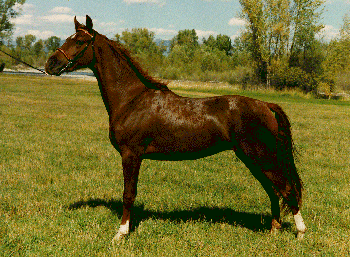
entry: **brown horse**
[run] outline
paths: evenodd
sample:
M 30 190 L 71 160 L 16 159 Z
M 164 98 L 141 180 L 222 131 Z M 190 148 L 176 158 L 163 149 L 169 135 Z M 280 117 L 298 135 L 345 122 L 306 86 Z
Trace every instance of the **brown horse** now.
M 137 185 L 140 166 L 143 159 L 164 160 L 173 160 L 196 159 L 227 150 L 233 150 L 249 169 L 266 191 L 271 201 L 272 221 L 271 232 L 281 228 L 279 199 L 282 199 L 283 206 L 290 210 L 294 216 L 296 225 L 298 239 L 302 238 L 306 230 L 299 208 L 302 200 L 302 184 L 294 163 L 292 139 L 289 120 L 281 107 L 275 104 L 235 95 L 197 99 L 182 97 L 169 90 L 167 86 L 147 75 L 133 59 L 128 51 L 119 44 L 94 31 L 91 18 L 86 15 L 86 26 L 74 19 L 76 31 L 46 62 L 46 72 L 52 75 L 59 75 L 63 72 L 69 72 L 88 66 L 94 73 L 98 81 L 102 97 L 109 116 L 110 132 L 109 136 L 112 144 L 122 157 L 123 174 L 124 178 L 123 213 L 120 227 L 113 241 L 118 241 L 130 232 L 131 212 L 137 192 Z

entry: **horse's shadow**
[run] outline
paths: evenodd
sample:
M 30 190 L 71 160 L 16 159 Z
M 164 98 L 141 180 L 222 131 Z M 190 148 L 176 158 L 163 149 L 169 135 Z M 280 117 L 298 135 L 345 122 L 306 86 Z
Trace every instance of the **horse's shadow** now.
M 228 208 L 210 207 L 202 207 L 186 210 L 177 210 L 166 212 L 145 210 L 144 205 L 136 205 L 133 210 L 133 227 L 134 229 L 143 221 L 152 217 L 156 219 L 168 220 L 176 222 L 199 221 L 205 221 L 215 223 L 226 223 L 231 225 L 244 227 L 253 231 L 266 231 L 271 229 L 271 223 L 272 219 L 271 215 L 243 212 L 239 212 Z M 98 199 L 91 199 L 84 201 L 78 201 L 68 206 L 68 210 L 73 210 L 88 206 L 92 208 L 96 207 L 103 206 L 109 209 L 119 217 L 122 217 L 123 203 L 119 200 L 107 200 L 96 198 Z M 291 224 L 287 222 L 282 222 L 282 229 L 290 228 Z

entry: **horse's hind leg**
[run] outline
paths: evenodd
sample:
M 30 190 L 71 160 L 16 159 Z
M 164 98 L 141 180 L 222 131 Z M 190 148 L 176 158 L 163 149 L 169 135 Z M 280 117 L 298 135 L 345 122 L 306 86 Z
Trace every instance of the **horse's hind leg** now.
M 279 197 L 271 181 L 263 172 L 262 168 L 255 164 L 255 163 L 251 157 L 249 157 L 249 153 L 252 154 L 254 149 L 251 149 L 250 146 L 246 146 L 242 149 L 235 148 L 234 150 L 238 158 L 243 161 L 243 162 L 253 175 L 261 184 L 264 189 L 268 195 L 271 203 L 271 209 L 272 219 L 271 228 L 271 232 L 274 232 L 281 228 L 280 208 L 279 203 Z M 259 154 L 255 153 L 257 154 L 253 156 L 257 156 Z
M 249 167 L 250 170 L 253 175 L 261 184 L 264 189 L 268 195 L 271 203 L 271 213 L 272 217 L 271 228 L 271 233 L 278 231 L 281 227 L 280 207 L 278 194 L 270 180 L 265 176 L 262 170 L 258 167 Z
M 246 144 L 248 143 L 241 142 L 240 148 L 234 149 L 238 158 L 240 158 L 250 170 L 254 176 L 261 184 L 267 193 L 271 202 L 272 221 L 271 232 L 275 231 L 281 228 L 279 200 L 280 196 L 282 198 L 285 205 L 291 210 L 294 217 L 297 230 L 297 235 L 298 239 L 302 239 L 305 233 L 306 229 L 304 222 L 299 209 L 299 205 L 296 194 L 298 194 L 297 190 L 295 189 L 290 180 L 286 178 L 286 175 L 280 170 L 286 167 L 280 167 L 277 161 L 275 154 L 267 148 L 260 142 L 256 141 L 257 142 Z M 294 178 L 294 180 L 298 180 L 298 178 Z
M 286 209 L 291 210 L 294 217 L 295 222 L 297 230 L 297 237 L 299 240 L 302 239 L 306 231 L 306 227 L 303 220 L 302 216 L 300 212 L 297 194 L 299 194 L 295 186 L 291 180 L 285 177 L 285 175 L 281 174 L 280 171 L 283 167 L 272 165 L 269 168 L 263 167 L 262 172 L 268 179 L 273 184 L 273 188 L 277 195 L 279 195 L 283 201 L 283 204 Z M 272 230 L 275 228 L 273 223 L 272 225 Z M 259 178 L 257 179 L 261 182 Z

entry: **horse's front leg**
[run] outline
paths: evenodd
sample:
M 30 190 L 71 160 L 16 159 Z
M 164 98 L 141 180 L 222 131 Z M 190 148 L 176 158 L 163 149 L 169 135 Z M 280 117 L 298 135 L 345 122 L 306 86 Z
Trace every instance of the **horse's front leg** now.
M 116 235 L 113 239 L 113 244 L 119 241 L 126 235 L 130 232 L 131 224 L 131 213 L 132 209 L 137 193 L 137 184 L 140 166 L 141 166 L 141 159 L 130 151 L 126 151 L 128 152 L 122 154 L 122 161 L 124 181 L 123 206 L 123 214 L 121 224 L 118 231 Z

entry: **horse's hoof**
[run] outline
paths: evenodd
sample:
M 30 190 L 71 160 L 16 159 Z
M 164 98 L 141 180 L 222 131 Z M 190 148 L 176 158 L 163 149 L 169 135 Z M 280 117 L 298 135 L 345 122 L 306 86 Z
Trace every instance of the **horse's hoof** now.
M 270 233 L 273 234 L 278 233 L 276 232 L 280 231 L 281 227 L 282 227 L 280 223 L 274 219 L 272 221 Z
M 117 233 L 113 239 L 112 242 L 113 245 L 118 245 L 122 240 L 125 236 L 129 234 L 130 228 L 129 222 L 128 220 L 125 224 L 121 225 Z
M 297 234 L 297 239 L 301 241 L 302 240 L 303 240 L 305 233 L 306 232 L 298 231 Z
M 114 238 L 112 240 L 112 245 L 115 246 L 119 245 L 119 244 L 123 239 L 124 238 L 125 238 L 127 234 L 123 234 L 119 232 L 114 236 Z
M 270 230 L 270 234 L 273 235 L 277 234 L 280 230 L 280 229 L 275 228 L 271 228 Z

